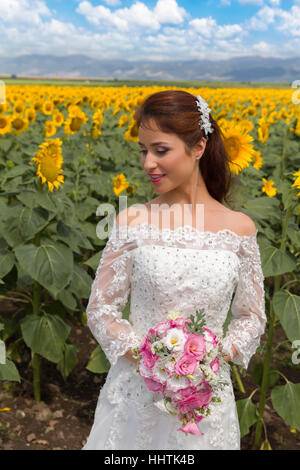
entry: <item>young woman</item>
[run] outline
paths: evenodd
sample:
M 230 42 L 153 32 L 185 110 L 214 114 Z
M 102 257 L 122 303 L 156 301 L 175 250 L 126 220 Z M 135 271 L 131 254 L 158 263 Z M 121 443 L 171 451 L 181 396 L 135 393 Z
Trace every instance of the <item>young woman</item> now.
M 264 296 L 264 282 L 255 224 L 248 216 L 229 207 L 228 198 L 233 183 L 228 163 L 228 158 L 218 125 L 209 113 L 210 109 L 202 98 L 181 90 L 166 90 L 149 96 L 135 114 L 138 125 L 142 167 L 149 175 L 158 197 L 139 206 L 132 206 L 118 214 L 98 267 L 86 312 L 89 327 L 112 365 L 100 393 L 91 432 L 83 449 L 154 450 L 174 449 L 193 450 L 240 449 L 240 430 L 228 361 L 247 367 L 260 342 L 266 323 Z M 211 414 L 197 424 L 203 435 L 186 434 L 178 430 L 181 424 L 177 418 L 158 408 L 154 403 L 162 397 L 150 391 L 136 371 L 133 349 L 139 345 L 150 328 L 165 320 L 170 312 L 176 311 L 187 317 L 201 308 L 205 309 L 206 326 L 222 338 L 223 355 L 219 371 L 224 382 L 219 391 L 220 403 L 210 403 Z M 122 319 L 122 313 L 130 294 L 130 320 Z M 232 318 L 225 335 L 222 329 L 231 305 Z

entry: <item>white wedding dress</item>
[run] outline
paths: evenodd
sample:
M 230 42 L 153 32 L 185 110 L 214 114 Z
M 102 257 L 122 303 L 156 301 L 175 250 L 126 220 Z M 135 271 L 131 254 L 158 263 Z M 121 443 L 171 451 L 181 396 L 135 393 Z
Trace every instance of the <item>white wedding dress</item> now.
M 91 431 L 82 450 L 155 450 L 240 450 L 240 429 L 230 373 L 231 367 L 225 360 L 221 360 L 220 374 L 225 384 L 219 392 L 221 403 L 210 403 L 211 414 L 197 424 L 203 435 L 187 435 L 178 429 L 181 425 L 179 419 L 155 406 L 155 402 L 161 399 L 161 394 L 149 391 L 142 378 L 136 371 L 136 365 L 123 356 L 131 348 L 138 346 L 149 329 L 165 319 L 169 312 L 180 311 L 186 318 L 201 308 L 205 308 L 206 324 L 215 334 L 223 336 L 223 326 L 231 304 L 232 318 L 225 336 L 222 340 L 223 350 L 232 357 L 232 343 L 239 353 L 231 361 L 246 368 L 257 348 L 266 324 L 264 292 L 264 279 L 256 231 L 253 235 L 241 236 L 226 228 L 217 232 L 201 231 L 190 225 L 173 229 L 161 228 L 147 222 L 134 226 L 120 225 L 115 221 L 107 243 L 103 251 L 92 287 L 89 302 L 86 310 L 88 326 L 104 351 L 111 364 L 105 383 L 101 388 Z M 122 313 L 130 295 L 130 312 L 129 321 L 122 318 Z

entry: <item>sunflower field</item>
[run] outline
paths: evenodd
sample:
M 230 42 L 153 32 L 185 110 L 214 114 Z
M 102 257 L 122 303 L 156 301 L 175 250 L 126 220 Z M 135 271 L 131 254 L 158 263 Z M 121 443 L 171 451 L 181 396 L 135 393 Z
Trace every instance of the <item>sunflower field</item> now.
M 86 327 L 85 307 L 96 269 L 106 242 L 96 236 L 97 208 L 101 202 L 113 204 L 118 212 L 119 196 L 128 196 L 128 205 L 146 202 L 154 197 L 152 185 L 141 165 L 137 126 L 133 117 L 135 110 L 150 94 L 167 89 L 180 89 L 204 97 L 224 134 L 224 143 L 231 160 L 230 168 L 238 180 L 238 209 L 246 213 L 256 222 L 265 282 L 267 325 L 264 339 L 256 354 L 256 364 L 251 373 L 257 386 L 247 397 L 242 383 L 248 372 L 231 363 L 233 373 L 242 397 L 237 403 L 242 438 L 255 425 L 255 448 L 269 448 L 268 431 L 263 417 L 267 401 L 291 429 L 300 431 L 300 140 L 300 104 L 293 98 L 294 90 L 221 88 L 216 89 L 149 86 L 139 87 L 111 87 L 8 85 L 6 89 L 6 102 L 0 105 L 0 299 L 12 301 L 17 307 L 13 315 L 0 314 L 0 381 L 21 381 L 17 366 L 24 346 L 30 351 L 34 397 L 38 403 L 41 399 L 41 369 L 45 360 L 54 363 L 65 381 L 77 363 L 77 348 L 69 339 L 71 327 Z M 96 374 L 108 372 L 110 364 L 98 345 L 87 360 L 86 368 Z M 299 380 L 292 381 L 272 364 L 276 352 L 283 354 L 288 369 L 298 372 Z M 286 337 L 279 344 L 274 340 L 276 331 L 280 327 Z M 129 303 L 124 311 L 124 317 L 128 316 Z

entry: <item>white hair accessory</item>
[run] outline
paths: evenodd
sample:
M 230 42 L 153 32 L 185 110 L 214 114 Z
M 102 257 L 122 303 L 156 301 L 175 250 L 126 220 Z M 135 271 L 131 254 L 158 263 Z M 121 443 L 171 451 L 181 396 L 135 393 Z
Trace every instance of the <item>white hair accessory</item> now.
M 211 134 L 214 130 L 209 120 L 209 113 L 211 110 L 208 106 L 207 102 L 199 95 L 198 94 L 196 101 L 198 109 L 201 115 L 200 122 L 201 126 L 200 126 L 204 131 L 206 135 L 206 139 L 207 138 L 209 131 Z

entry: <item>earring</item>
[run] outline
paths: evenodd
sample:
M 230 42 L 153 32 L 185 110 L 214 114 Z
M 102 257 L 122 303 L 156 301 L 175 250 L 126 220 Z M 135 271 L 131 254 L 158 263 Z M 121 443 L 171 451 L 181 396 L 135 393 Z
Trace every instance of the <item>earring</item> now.
M 201 155 L 198 156 L 194 158 L 198 159 L 197 160 L 201 158 Z

